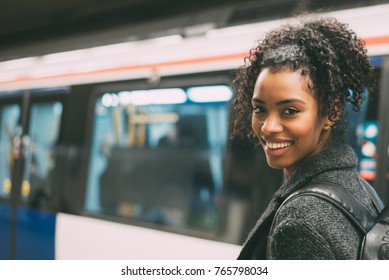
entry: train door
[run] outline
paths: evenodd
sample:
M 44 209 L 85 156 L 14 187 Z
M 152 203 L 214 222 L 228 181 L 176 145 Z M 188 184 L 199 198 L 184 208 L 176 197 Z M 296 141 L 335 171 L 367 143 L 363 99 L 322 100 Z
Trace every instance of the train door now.
M 14 110 L 14 116 L 18 111 L 18 121 L 10 120 L 12 113 L 2 122 L 8 131 L 13 126 L 14 130 L 8 141 L 10 147 L 4 153 L 11 153 L 12 164 L 8 163 L 9 167 L 1 170 L 9 170 L 7 174 L 1 175 L 3 179 L 3 194 L 9 193 L 9 205 L 13 205 L 9 215 L 3 214 L 9 218 L 9 223 L 3 222 L 9 227 L 9 248 L 4 248 L 4 252 L 10 252 L 1 257 L 15 259 L 53 259 L 55 255 L 55 216 L 53 201 L 53 195 L 55 183 L 50 181 L 51 170 L 55 167 L 53 154 L 59 138 L 62 117 L 64 92 L 60 91 L 49 92 L 25 92 L 19 101 L 19 111 L 10 105 L 6 105 L 3 110 Z M 9 173 L 12 179 L 7 180 Z M 5 167 L 7 163 L 2 163 Z
M 377 161 L 377 175 L 374 182 L 376 188 L 386 204 L 389 204 L 389 115 L 388 111 L 389 101 L 389 56 L 383 58 L 381 75 L 380 94 L 380 101 L 378 107 L 378 113 L 380 121 L 379 126 L 379 136 L 377 142 L 377 151 L 376 155 Z
M 0 190 L 0 259 L 9 259 L 12 257 L 11 250 L 11 246 L 13 235 L 12 226 L 13 214 L 12 209 L 14 205 L 12 191 L 16 162 L 19 157 L 19 153 L 17 148 L 18 144 L 17 139 L 19 140 L 22 132 L 21 125 L 21 120 L 22 102 L 21 93 L 12 94 L 12 97 L 6 96 L 8 98 L 0 97 L 0 181 L 1 185 Z

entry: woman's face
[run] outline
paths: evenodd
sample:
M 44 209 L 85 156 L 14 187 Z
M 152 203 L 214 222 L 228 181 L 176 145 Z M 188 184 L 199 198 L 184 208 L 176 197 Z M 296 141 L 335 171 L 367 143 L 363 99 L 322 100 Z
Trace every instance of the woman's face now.
M 284 169 L 285 176 L 289 177 L 304 160 L 321 150 L 326 142 L 331 125 L 327 117 L 319 118 L 318 105 L 313 93 L 308 90 L 307 83 L 308 76 L 303 77 L 297 70 L 296 72 L 285 70 L 274 72 L 268 69 L 264 69 L 258 76 L 255 86 L 252 101 L 253 108 L 252 121 L 252 127 L 262 146 L 265 152 L 268 164 L 274 168 L 280 168 Z

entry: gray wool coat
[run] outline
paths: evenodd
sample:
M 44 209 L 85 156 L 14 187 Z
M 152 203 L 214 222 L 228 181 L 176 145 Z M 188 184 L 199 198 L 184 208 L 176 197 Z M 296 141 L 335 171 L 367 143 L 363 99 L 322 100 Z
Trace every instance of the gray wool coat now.
M 276 193 L 263 214 L 250 234 L 242 249 L 238 259 L 303 259 L 307 260 L 328 259 L 357 259 L 363 235 L 346 216 L 331 204 L 319 198 L 311 196 L 302 196 L 287 202 L 281 209 L 274 223 L 272 232 L 269 232 L 276 212 L 284 199 L 304 185 L 318 183 L 326 183 L 333 184 L 346 189 L 355 196 L 372 211 L 376 213 L 367 193 L 363 189 L 361 183 L 358 179 L 357 166 L 357 158 L 352 148 L 348 145 L 333 146 L 324 150 L 310 158 L 286 181 L 282 185 Z

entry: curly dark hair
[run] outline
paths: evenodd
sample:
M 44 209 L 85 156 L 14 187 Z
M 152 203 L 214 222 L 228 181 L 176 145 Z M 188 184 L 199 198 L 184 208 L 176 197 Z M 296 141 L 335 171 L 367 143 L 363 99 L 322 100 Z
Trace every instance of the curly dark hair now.
M 269 68 L 273 71 L 285 70 L 298 71 L 304 76 L 308 74 L 307 85 L 318 101 L 320 116 L 328 116 L 333 123 L 331 135 L 334 143 L 343 142 L 343 136 L 347 127 L 344 116 L 344 110 L 346 102 L 350 102 L 354 111 L 359 111 L 365 96 L 365 91 L 371 91 L 375 85 L 375 77 L 372 64 L 367 55 L 367 51 L 362 40 L 345 24 L 334 18 L 320 16 L 316 14 L 306 14 L 298 17 L 298 23 L 284 25 L 267 33 L 264 39 L 259 41 L 257 47 L 250 50 L 249 54 L 245 59 L 245 64 L 238 69 L 234 80 L 235 94 L 232 101 L 234 117 L 234 121 L 232 125 L 232 137 L 248 137 L 253 143 L 258 144 L 258 140 L 251 127 L 252 108 L 251 101 L 257 77 L 263 69 Z

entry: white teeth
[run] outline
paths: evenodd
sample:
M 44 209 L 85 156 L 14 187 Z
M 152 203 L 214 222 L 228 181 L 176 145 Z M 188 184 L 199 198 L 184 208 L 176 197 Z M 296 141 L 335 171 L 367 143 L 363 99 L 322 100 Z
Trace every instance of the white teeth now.
M 271 149 L 278 149 L 287 147 L 291 145 L 291 142 L 277 142 L 279 143 L 266 142 L 266 146 Z

